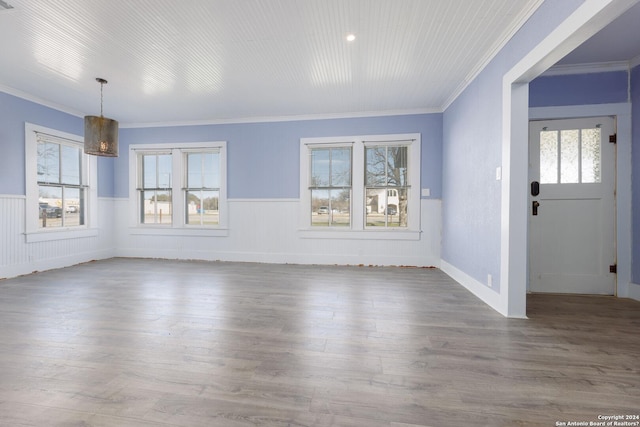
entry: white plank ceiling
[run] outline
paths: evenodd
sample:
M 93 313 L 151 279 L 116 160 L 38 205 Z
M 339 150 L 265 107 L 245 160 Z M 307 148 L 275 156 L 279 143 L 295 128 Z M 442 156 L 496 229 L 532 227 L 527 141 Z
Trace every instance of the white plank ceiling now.
M 539 5 L 540 0 L 126 0 L 4 0 L 14 8 L 0 11 L 0 90 L 51 105 L 80 116 L 100 113 L 100 86 L 94 79 L 99 76 L 110 81 L 104 88 L 104 113 L 126 125 L 149 123 L 187 123 L 297 116 L 365 115 L 375 113 L 441 111 L 471 77 Z M 356 41 L 346 42 L 345 35 L 355 33 Z

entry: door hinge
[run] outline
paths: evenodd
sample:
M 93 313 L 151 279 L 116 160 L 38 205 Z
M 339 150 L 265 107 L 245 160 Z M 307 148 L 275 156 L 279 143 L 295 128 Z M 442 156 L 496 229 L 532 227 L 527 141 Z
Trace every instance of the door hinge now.
M 610 273 L 612 273 L 616 274 L 617 272 L 617 264 L 612 264 L 614 265 L 610 265 L 609 268 Z
M 609 135 L 609 142 L 612 143 L 616 144 L 617 142 L 617 134 L 611 134 L 613 135 Z

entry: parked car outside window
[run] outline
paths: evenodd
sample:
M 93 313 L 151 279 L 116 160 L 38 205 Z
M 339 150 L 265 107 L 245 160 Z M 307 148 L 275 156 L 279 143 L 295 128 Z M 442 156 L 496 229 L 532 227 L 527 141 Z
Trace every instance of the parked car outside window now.
M 62 216 L 62 210 L 60 207 L 52 206 L 46 203 L 41 203 L 39 204 L 40 210 L 40 217 L 44 215 L 49 218 L 61 218 Z

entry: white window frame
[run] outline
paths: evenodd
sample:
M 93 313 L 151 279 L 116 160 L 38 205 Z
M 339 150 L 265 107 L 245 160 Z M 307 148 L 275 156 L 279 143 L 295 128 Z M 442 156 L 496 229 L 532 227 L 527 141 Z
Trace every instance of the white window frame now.
M 417 132 L 407 134 L 371 135 L 305 138 L 300 138 L 300 189 L 299 216 L 300 220 L 298 235 L 303 238 L 409 240 L 419 240 L 421 231 L 420 216 L 420 196 L 421 135 Z M 400 145 L 406 145 L 408 149 L 408 201 L 407 210 L 408 220 L 407 227 L 400 228 L 392 227 L 366 227 L 366 216 L 364 200 L 365 196 L 364 176 L 365 172 L 365 146 L 384 145 Z M 338 147 L 343 146 L 352 146 L 352 164 L 351 227 L 311 227 L 311 193 L 309 189 L 310 171 L 310 148 Z
M 228 237 L 227 170 L 226 141 L 216 141 L 214 142 L 177 143 L 145 144 L 132 144 L 129 148 L 129 186 L 130 230 L 131 234 L 207 237 Z M 184 219 L 186 206 L 184 202 L 185 192 L 186 167 L 184 160 L 184 153 L 198 151 L 216 150 L 219 152 L 220 166 L 219 217 L 218 225 L 204 225 L 186 224 Z M 143 154 L 158 154 L 160 153 L 171 153 L 172 159 L 172 179 L 171 183 L 172 205 L 172 223 L 167 225 L 161 224 L 146 224 L 140 222 L 139 197 L 138 188 L 140 168 L 138 157 Z
M 67 141 L 72 144 L 76 144 L 83 150 L 83 137 L 30 123 L 25 123 L 25 204 L 25 237 L 27 243 L 98 236 L 97 164 L 97 159 L 82 152 L 83 180 L 82 184 L 85 188 L 85 224 L 74 226 L 43 228 L 39 227 L 39 191 L 37 173 L 38 149 L 38 134 L 45 134 Z

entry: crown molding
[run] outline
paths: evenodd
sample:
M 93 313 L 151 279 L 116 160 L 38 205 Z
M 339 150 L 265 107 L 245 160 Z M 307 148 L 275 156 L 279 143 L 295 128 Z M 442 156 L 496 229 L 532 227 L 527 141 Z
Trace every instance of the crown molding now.
M 85 114 L 79 111 L 47 100 L 27 93 L 4 85 L 0 84 L 0 92 L 23 99 L 27 101 L 65 113 L 78 117 L 84 117 Z
M 228 124 L 257 123 L 300 121 L 313 120 L 346 119 L 375 117 L 409 115 L 432 114 L 438 114 L 444 111 L 438 108 L 422 108 L 420 109 L 390 110 L 340 113 L 300 115 L 280 116 L 262 116 L 238 118 L 216 119 L 209 120 L 187 121 L 163 122 L 129 123 L 120 123 L 120 128 L 141 128 L 164 127 L 197 126 Z
M 512 26 L 507 28 L 503 34 L 502 38 L 498 40 L 487 52 L 478 63 L 467 75 L 453 93 L 446 100 L 442 107 L 442 111 L 446 110 L 469 85 L 488 65 L 505 46 L 519 30 L 530 18 L 544 2 L 544 0 L 537 0 L 529 4 L 528 8 L 523 9 L 513 22 Z

